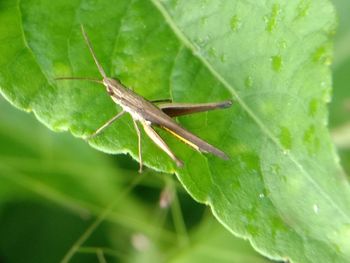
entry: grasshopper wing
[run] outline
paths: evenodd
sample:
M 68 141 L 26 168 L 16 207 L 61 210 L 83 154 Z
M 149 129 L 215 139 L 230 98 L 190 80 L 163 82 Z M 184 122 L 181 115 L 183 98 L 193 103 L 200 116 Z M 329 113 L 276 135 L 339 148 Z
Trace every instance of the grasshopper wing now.
M 224 152 L 220 150 L 203 140 L 185 129 L 178 124 L 170 118 L 169 119 L 171 120 L 162 121 L 158 124 L 159 126 L 169 132 L 173 135 L 192 147 L 198 151 L 211 153 L 223 159 L 228 160 L 229 158 Z
M 173 117 L 185 115 L 201 112 L 209 111 L 210 110 L 221 109 L 230 107 L 232 104 L 232 100 L 228 100 L 226 101 L 210 103 L 193 104 L 187 103 L 163 103 L 158 105 L 159 108 L 170 117 Z

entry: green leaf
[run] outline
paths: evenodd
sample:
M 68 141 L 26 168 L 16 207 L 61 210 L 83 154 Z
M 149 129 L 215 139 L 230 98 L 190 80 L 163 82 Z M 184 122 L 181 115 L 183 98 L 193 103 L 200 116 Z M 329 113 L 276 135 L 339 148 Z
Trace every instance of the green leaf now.
M 103 89 L 97 85 L 79 82 L 54 82 L 54 76 L 80 76 L 99 77 L 98 73 L 81 35 L 78 24 L 84 24 L 100 61 L 110 76 L 117 77 L 127 86 L 149 99 L 173 98 L 177 102 L 198 102 L 223 100 L 231 97 L 236 102 L 231 109 L 181 118 L 180 122 L 188 129 L 226 152 L 230 157 L 229 161 L 220 160 L 214 156 L 199 154 L 164 133 L 161 133 L 177 155 L 185 161 L 185 167 L 177 170 L 172 161 L 143 135 L 143 157 L 148 167 L 167 172 L 176 172 L 183 185 L 196 200 L 210 205 L 218 220 L 235 234 L 248 239 L 257 250 L 274 259 L 289 259 L 295 262 L 341 262 L 350 257 L 350 188 L 339 165 L 327 129 L 327 103 L 330 99 L 331 77 L 329 68 L 332 46 L 329 38 L 334 32 L 334 9 L 327 0 L 273 1 L 197 1 L 173 0 L 105 1 L 96 5 L 88 1 L 43 1 L 39 4 L 32 0 L 22 1 L 5 0 L 0 3 L 0 30 L 1 34 L 0 53 L 0 81 L 1 91 L 7 99 L 20 108 L 33 111 L 40 121 L 54 130 L 69 130 L 77 137 L 88 135 L 119 111 Z M 136 135 L 129 117 L 124 117 L 102 135 L 90 142 L 93 147 L 109 153 L 127 152 L 137 157 Z

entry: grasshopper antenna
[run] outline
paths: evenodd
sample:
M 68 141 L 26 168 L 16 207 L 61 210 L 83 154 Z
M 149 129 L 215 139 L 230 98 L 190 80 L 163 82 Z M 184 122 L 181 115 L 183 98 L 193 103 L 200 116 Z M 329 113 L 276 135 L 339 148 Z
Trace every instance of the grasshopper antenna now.
M 92 54 L 94 60 L 96 65 L 97 66 L 99 71 L 103 78 L 107 78 L 107 77 L 102 67 L 98 61 L 96 57 L 90 41 L 86 33 L 83 25 L 81 23 L 81 27 L 82 33 L 86 43 L 87 44 L 91 54 Z

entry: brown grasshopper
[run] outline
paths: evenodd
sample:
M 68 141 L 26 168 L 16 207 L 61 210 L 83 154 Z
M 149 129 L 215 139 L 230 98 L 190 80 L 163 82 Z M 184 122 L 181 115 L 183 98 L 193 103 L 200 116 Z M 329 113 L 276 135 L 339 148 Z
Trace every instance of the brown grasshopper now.
M 55 79 L 60 80 L 64 79 L 85 80 L 96 82 L 104 85 L 108 93 L 114 102 L 122 107 L 122 111 L 120 112 L 89 136 L 88 139 L 96 136 L 127 112 L 131 115 L 138 138 L 138 152 L 140 165 L 139 172 L 142 172 L 143 161 L 142 161 L 141 138 L 140 130 L 138 126 L 137 121 L 143 126 L 144 130 L 151 140 L 175 161 L 179 168 L 184 163 L 175 156 L 168 146 L 151 126 L 157 126 L 164 129 L 198 151 L 211 153 L 223 159 L 228 159 L 228 156 L 222 151 L 218 149 L 191 133 L 182 127 L 170 117 L 173 117 L 222 108 L 226 108 L 232 106 L 232 101 L 228 100 L 220 102 L 196 104 L 182 103 L 164 103 L 168 100 L 149 101 L 126 87 L 118 80 L 107 77 L 101 65 L 98 61 L 89 39 L 82 25 L 81 26 L 82 34 L 98 69 L 102 76 L 102 80 L 88 78 L 74 77 L 60 77 Z M 161 103 L 156 105 L 153 103 Z

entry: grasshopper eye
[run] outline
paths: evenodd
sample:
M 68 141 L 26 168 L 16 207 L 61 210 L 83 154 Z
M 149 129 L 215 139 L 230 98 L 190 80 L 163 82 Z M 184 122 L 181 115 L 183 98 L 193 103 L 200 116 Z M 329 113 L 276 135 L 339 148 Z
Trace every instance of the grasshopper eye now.
M 112 86 L 106 85 L 106 89 L 109 95 L 113 95 L 113 91 L 111 87 Z

